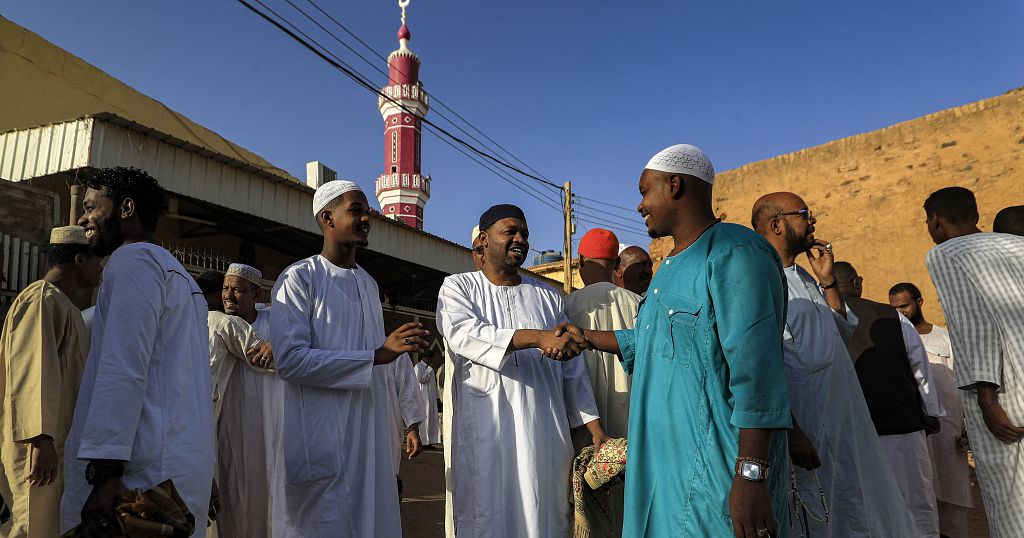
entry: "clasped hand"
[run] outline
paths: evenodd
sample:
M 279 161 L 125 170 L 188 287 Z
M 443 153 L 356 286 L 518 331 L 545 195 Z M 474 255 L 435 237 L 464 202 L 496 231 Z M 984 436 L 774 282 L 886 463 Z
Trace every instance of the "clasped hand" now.
M 569 360 L 579 355 L 585 350 L 594 349 L 587 339 L 583 330 L 577 326 L 567 323 L 561 323 L 551 332 L 542 332 L 537 346 L 545 356 L 560 361 Z

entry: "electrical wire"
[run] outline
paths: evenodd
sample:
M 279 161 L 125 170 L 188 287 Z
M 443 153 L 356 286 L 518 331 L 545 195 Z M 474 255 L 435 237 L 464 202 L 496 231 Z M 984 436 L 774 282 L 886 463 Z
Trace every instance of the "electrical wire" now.
M 525 162 L 474 125 L 468 120 L 437 97 L 433 96 L 433 101 L 459 119 L 514 160 L 535 174 L 547 180 L 552 184 L 555 183 Z M 305 0 L 327 18 L 377 57 L 387 63 L 388 59 L 321 7 L 313 0 Z M 335 35 L 325 29 L 326 32 L 367 63 L 373 65 L 376 69 L 376 64 L 371 62 L 345 43 Z M 449 119 L 445 118 L 450 123 L 479 143 L 486 145 L 477 138 L 460 127 Z M 389 75 L 378 69 L 384 76 Z M 287 0 L 290 5 L 292 2 Z
M 365 88 L 390 102 L 404 111 L 417 117 L 422 123 L 431 127 L 470 151 L 500 166 L 537 181 L 559 189 L 560 186 L 548 180 L 527 172 L 489 153 L 474 146 L 428 119 L 418 115 L 411 109 L 381 91 L 360 73 L 336 57 L 332 59 L 329 50 L 275 11 L 260 0 L 254 0 L 276 17 L 290 25 L 295 31 L 290 30 L 281 23 L 256 8 L 246 0 L 236 0 L 251 11 L 278 28 L 294 40 L 333 66 L 347 75 Z M 296 32 L 306 38 L 308 42 L 299 37 Z M 315 48 L 310 42 L 317 44 Z
M 405 106 L 382 92 L 368 78 L 260 0 L 253 0 L 292 28 L 294 32 L 256 8 L 245 0 L 237 0 L 244 6 L 285 33 L 300 44 L 368 90 L 421 120 L 426 130 L 435 134 L 447 144 L 542 204 L 560 213 L 564 210 L 542 192 L 507 172 L 508 169 L 556 192 L 563 192 L 563 187 L 550 180 L 479 129 L 435 96 L 431 99 L 456 116 L 514 160 L 534 173 L 528 173 L 517 167 L 476 147 Z M 616 215 L 606 213 L 598 214 L 577 210 L 580 220 L 635 235 L 647 235 L 630 226 L 637 224 Z M 389 75 L 324 26 L 290 0 L 285 0 L 288 4 L 343 46 L 383 75 Z M 312 0 L 306 1 L 378 57 L 387 61 L 384 57 Z M 574 194 L 574 198 L 635 214 L 635 210 L 589 197 Z M 445 115 L 438 113 L 440 117 L 490 151 L 495 151 Z M 579 206 L 595 211 L 600 209 L 576 202 Z M 616 224 L 594 220 L 616 218 Z M 473 156 L 469 152 L 486 159 L 488 163 Z
M 413 111 L 377 90 L 375 86 L 362 75 L 331 52 L 325 47 L 279 14 L 260 0 L 254 0 L 275 16 L 279 18 L 293 28 L 294 32 L 255 8 L 245 0 L 237 0 L 242 4 L 287 34 L 306 48 L 334 67 L 340 70 L 362 86 L 397 105 L 411 114 L 416 115 Z M 483 161 L 473 157 L 462 148 L 468 149 L 484 157 L 490 157 L 439 127 L 428 122 L 421 117 L 422 122 L 445 134 L 448 137 L 438 135 L 440 139 L 476 162 L 480 164 L 525 193 L 559 212 L 563 211 L 549 199 L 543 197 L 543 194 L 517 178 L 492 166 L 486 166 Z M 301 34 L 308 42 L 299 37 L 296 33 Z

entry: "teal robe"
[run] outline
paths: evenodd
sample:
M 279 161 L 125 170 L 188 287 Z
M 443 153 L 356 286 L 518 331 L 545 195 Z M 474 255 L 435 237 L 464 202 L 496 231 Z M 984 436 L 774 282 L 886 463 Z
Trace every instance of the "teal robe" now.
M 791 427 L 782 344 L 786 303 L 785 277 L 776 250 L 755 232 L 736 224 L 718 223 L 680 254 L 665 259 L 654 277 L 632 330 L 615 331 L 625 370 L 633 375 L 628 431 L 629 444 L 625 476 L 624 537 L 733 537 L 728 501 L 738 452 L 739 428 L 774 429 L 769 456 L 768 484 L 779 537 L 790 530 L 787 509 L 790 475 L 786 429 Z

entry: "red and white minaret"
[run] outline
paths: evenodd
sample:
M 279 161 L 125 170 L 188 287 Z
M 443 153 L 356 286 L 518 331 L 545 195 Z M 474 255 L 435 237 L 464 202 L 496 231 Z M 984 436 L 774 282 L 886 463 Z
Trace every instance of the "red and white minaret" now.
M 388 56 L 389 76 L 388 85 L 382 89 L 382 93 L 394 101 L 379 96 L 378 106 L 385 123 L 384 141 L 385 157 L 384 173 L 376 180 L 375 190 L 383 215 L 398 220 L 418 229 L 423 229 L 424 208 L 430 194 L 430 176 L 421 174 L 421 118 L 427 114 L 429 107 L 429 99 L 418 78 L 420 59 L 407 47 L 412 35 L 406 25 L 405 9 L 410 0 L 398 0 L 402 10 L 402 24 L 398 32 L 399 48 Z

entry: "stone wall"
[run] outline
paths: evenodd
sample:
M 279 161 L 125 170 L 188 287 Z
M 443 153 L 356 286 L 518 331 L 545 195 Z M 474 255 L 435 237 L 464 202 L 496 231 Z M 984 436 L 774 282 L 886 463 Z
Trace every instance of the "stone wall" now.
M 833 242 L 837 259 L 850 261 L 865 279 L 865 297 L 887 303 L 887 289 L 896 282 L 907 281 L 917 284 L 923 291 L 926 317 L 942 324 L 943 318 L 925 266 L 925 255 L 933 245 L 927 231 L 922 203 L 929 194 L 939 188 L 956 185 L 971 189 L 978 198 L 981 230 L 990 231 L 994 215 L 1005 206 L 1024 204 L 1024 87 L 996 97 L 939 112 L 868 133 L 861 134 L 750 164 L 718 174 L 715 184 L 715 211 L 726 220 L 749 226 L 751 205 L 762 194 L 777 191 L 791 191 L 803 196 L 818 220 L 816 236 Z M 672 249 L 671 238 L 652 241 L 650 249 L 656 264 Z

